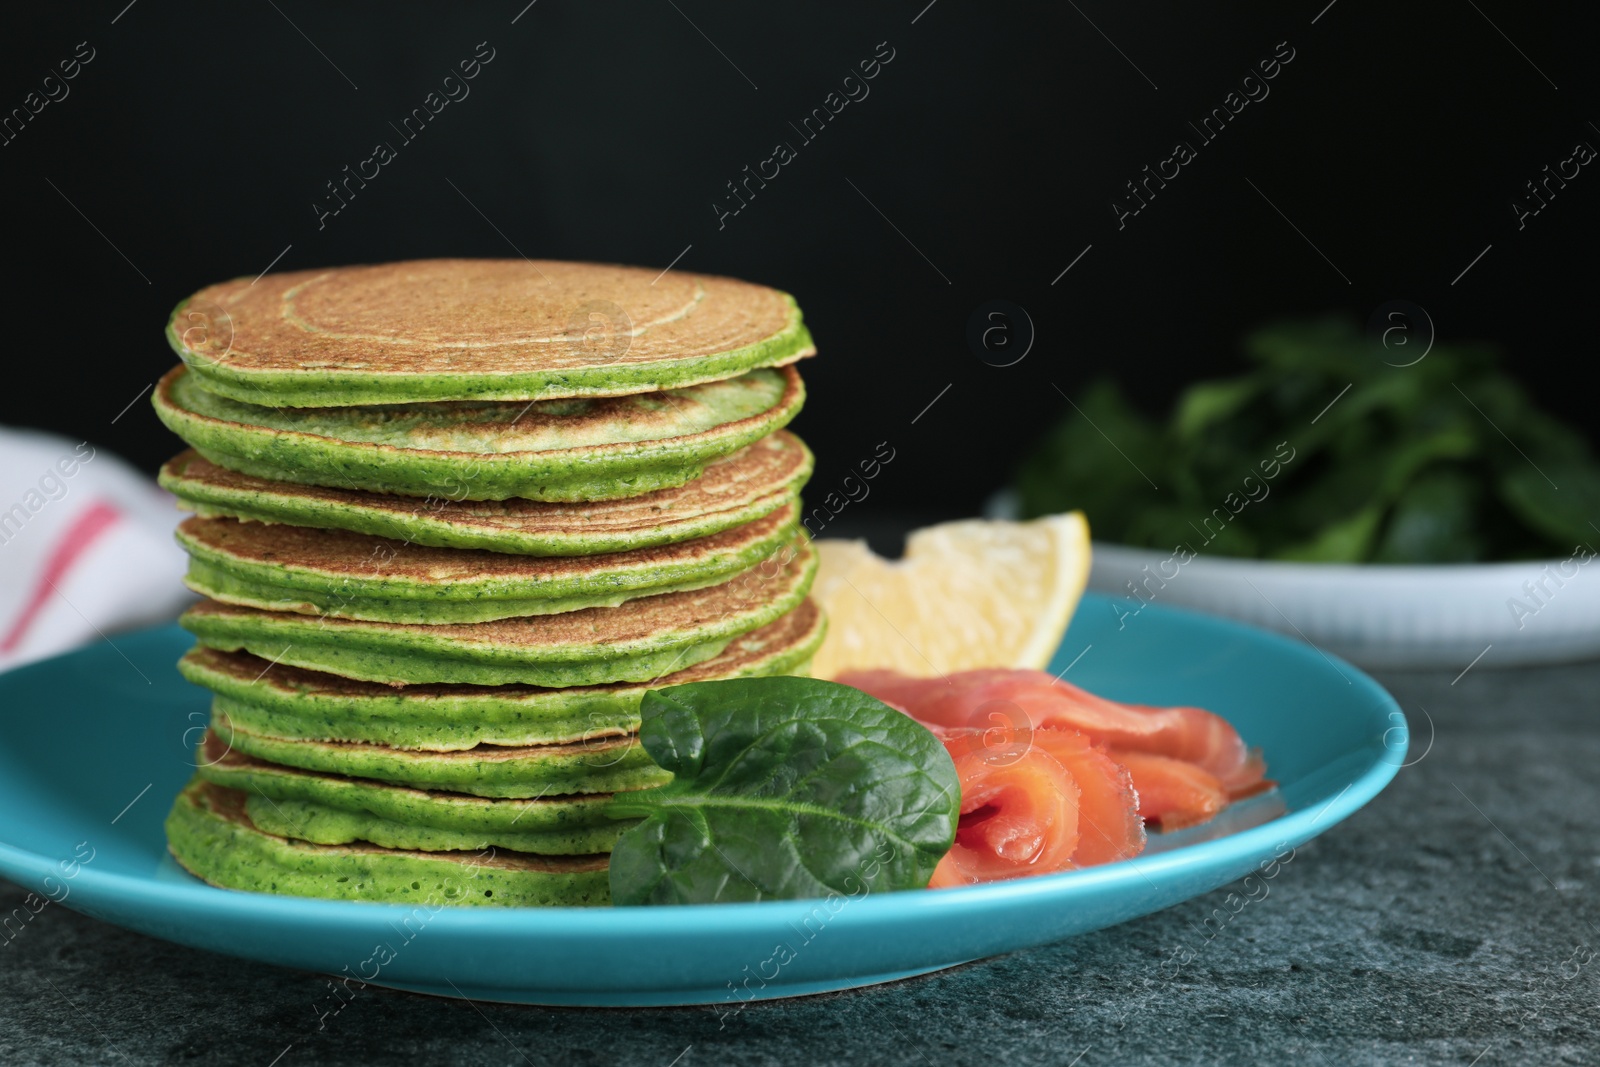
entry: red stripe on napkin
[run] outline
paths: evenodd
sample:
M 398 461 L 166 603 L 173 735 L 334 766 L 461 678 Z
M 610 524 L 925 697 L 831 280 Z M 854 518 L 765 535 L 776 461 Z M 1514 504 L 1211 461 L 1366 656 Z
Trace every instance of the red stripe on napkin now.
M 52 552 L 25 606 L 0 643 L 0 652 L 11 652 L 21 643 L 56 586 L 99 536 L 119 519 L 121 512 L 111 505 L 102 501 L 95 501 L 74 520 Z

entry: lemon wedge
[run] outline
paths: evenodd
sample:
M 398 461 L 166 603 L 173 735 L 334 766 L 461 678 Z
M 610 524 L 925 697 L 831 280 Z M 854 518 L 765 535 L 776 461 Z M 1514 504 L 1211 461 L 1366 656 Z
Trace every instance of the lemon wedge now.
M 821 567 L 811 594 L 826 610 L 830 631 L 813 664 L 812 675 L 830 679 L 847 670 L 885 668 L 916 676 L 933 677 L 973 668 L 1044 668 L 1056 650 L 1085 587 L 1090 563 L 1089 529 L 1081 511 L 1028 521 L 964 520 L 922 528 L 909 536 L 903 560 L 891 561 L 878 556 L 862 541 L 817 539 Z

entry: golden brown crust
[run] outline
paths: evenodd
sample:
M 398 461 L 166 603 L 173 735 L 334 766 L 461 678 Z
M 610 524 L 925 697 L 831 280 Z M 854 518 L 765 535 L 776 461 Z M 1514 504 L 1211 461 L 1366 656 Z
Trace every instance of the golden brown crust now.
M 546 261 L 441 259 L 281 273 L 220 283 L 196 292 L 189 305 L 216 319 L 188 338 L 199 357 L 219 358 L 242 371 L 353 371 L 390 374 L 488 374 L 636 365 L 736 350 L 777 335 L 792 324 L 792 305 L 782 292 L 723 277 L 610 265 Z
M 569 873 L 604 870 L 609 862 L 609 855 L 569 856 L 542 855 L 492 848 L 480 853 L 466 852 L 427 852 L 384 848 L 363 842 L 353 842 L 341 845 L 318 845 L 295 841 L 297 847 L 324 855 L 396 855 L 457 862 L 510 871 L 531 871 Z M 196 782 L 187 789 L 212 814 L 257 833 L 265 834 L 250 819 L 245 808 L 247 793 L 208 782 Z
M 464 763 L 469 765 L 525 761 L 531 759 L 600 756 L 630 751 L 637 742 L 637 735 L 614 733 L 605 735 L 600 734 L 575 742 L 509 746 L 482 744 L 463 749 L 417 752 L 374 743 L 333 739 L 313 740 L 276 738 L 285 743 L 334 752 L 379 754 L 390 753 L 425 757 L 430 764 Z M 213 732 L 220 737 L 249 736 L 233 726 L 226 715 L 214 713 L 208 740 Z M 600 760 L 596 766 L 609 765 Z
M 229 676 L 237 681 L 269 687 L 284 696 L 387 699 L 395 696 L 396 688 L 383 683 L 363 681 L 270 661 L 243 651 L 223 651 L 196 644 L 184 658 L 196 666 Z M 809 597 L 796 608 L 766 626 L 733 641 L 721 655 L 659 678 L 652 686 L 663 687 L 736 675 L 749 663 L 804 642 L 820 623 L 821 609 Z M 508 699 L 531 698 L 543 693 L 558 692 L 575 696 L 638 687 L 636 682 L 553 690 L 522 684 L 492 686 L 436 683 L 407 685 L 403 690 L 406 698 L 420 700 L 495 696 Z
M 476 623 L 386 623 L 351 620 L 325 616 L 310 624 L 322 627 L 330 634 L 386 631 L 391 633 L 408 632 L 431 643 L 443 642 L 483 648 L 487 650 L 592 647 L 650 642 L 668 634 L 686 634 L 726 618 L 751 612 L 753 606 L 773 601 L 802 587 L 813 564 L 813 552 L 808 543 L 798 541 L 796 550 L 781 550 L 774 558 L 724 583 L 700 589 L 659 594 L 635 599 L 620 607 L 587 608 L 553 615 L 519 617 Z M 201 616 L 303 620 L 307 617 L 204 600 L 188 609 L 186 619 Z
M 604 804 L 614 793 L 556 794 L 528 798 L 512 797 L 485 797 L 467 793 L 384 782 L 380 783 L 330 772 L 313 770 L 276 763 L 245 754 L 230 747 L 228 740 L 214 730 L 208 730 L 202 742 L 205 767 L 241 772 L 265 771 L 280 777 L 341 783 L 359 783 L 369 787 L 377 785 L 386 791 L 425 801 L 456 802 L 465 801 L 480 808 L 536 809 L 540 807 L 570 807 L 576 803 L 591 805 Z M 585 752 L 597 750 L 591 746 Z
M 610 536 L 652 530 L 669 523 L 687 524 L 699 518 L 737 510 L 762 500 L 785 497 L 810 464 L 807 448 L 790 432 L 782 429 L 721 460 L 708 465 L 703 475 L 682 486 L 616 500 L 575 503 L 542 502 L 516 498 L 499 501 L 429 500 L 425 506 L 428 520 L 468 530 L 512 532 L 532 537 L 578 531 Z M 330 511 L 353 508 L 399 516 L 417 515 L 419 506 L 414 498 L 344 489 L 277 482 L 230 470 L 213 463 L 191 449 L 167 462 L 162 477 L 192 483 L 200 494 L 208 490 L 233 495 L 291 496 L 308 504 L 325 505 Z
M 244 522 L 229 518 L 188 518 L 179 524 L 180 533 L 204 549 L 247 564 L 284 566 L 319 572 L 332 578 L 398 579 L 423 587 L 461 582 L 504 580 L 530 583 L 565 583 L 608 571 L 661 568 L 691 568 L 696 564 L 748 550 L 774 538 L 795 521 L 798 508 L 792 502 L 763 518 L 710 536 L 674 544 L 580 557 L 539 557 L 470 549 L 434 548 L 355 532 Z
M 307 428 L 281 429 L 246 421 L 236 421 L 193 410 L 178 401 L 174 389 L 191 368 L 179 363 L 156 382 L 156 404 L 191 426 L 227 434 L 256 433 L 314 443 L 325 442 L 385 457 L 419 453 L 456 460 L 464 464 L 516 461 L 522 454 L 536 454 L 546 461 L 560 459 L 576 464 L 617 455 L 638 455 L 669 445 L 682 451 L 721 439 L 753 436 L 752 431 L 772 424 L 776 413 L 797 411 L 805 393 L 803 382 L 794 366 L 783 366 L 772 369 L 783 378 L 783 390 L 775 404 L 759 412 L 692 433 L 671 433 L 689 404 L 687 397 L 658 393 L 580 399 L 566 403 L 583 405 L 578 415 L 561 415 L 549 406 L 536 414 L 513 403 L 494 401 L 437 401 L 420 404 L 393 404 L 348 408 L 295 408 L 295 414 L 305 427 L 317 426 L 316 417 L 326 411 L 328 426 L 363 426 L 362 416 L 350 416 L 350 411 L 366 411 L 370 426 L 409 420 L 404 445 L 348 438 Z M 544 430 L 564 431 L 580 425 L 589 428 L 655 426 L 664 432 L 657 440 L 644 435 L 622 441 L 549 448 L 517 449 L 516 443 L 552 436 Z M 493 439 L 514 446 L 491 452 L 443 446 L 466 435 L 470 429 L 472 441 Z M 759 382 L 746 381 L 746 388 L 759 389 Z M 395 419 L 386 420 L 385 413 L 398 413 Z M 556 400 L 542 402 L 550 406 L 564 403 Z

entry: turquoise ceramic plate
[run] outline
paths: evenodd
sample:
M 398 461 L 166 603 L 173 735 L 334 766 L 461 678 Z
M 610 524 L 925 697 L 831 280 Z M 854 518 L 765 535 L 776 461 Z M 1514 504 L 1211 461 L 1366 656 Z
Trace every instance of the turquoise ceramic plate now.
M 805 902 L 607 909 L 418 908 L 279 897 L 209 888 L 178 869 L 165 852 L 162 822 L 172 798 L 191 772 L 191 751 L 206 717 L 206 695 L 181 681 L 172 666 L 190 639 L 174 626 L 130 635 L 0 677 L 0 874 L 72 909 L 162 938 L 251 960 L 315 970 L 413 990 L 494 1000 L 564 1005 L 740 1004 L 749 999 L 822 992 L 890 980 L 1066 938 L 1165 908 L 1242 877 L 1352 814 L 1385 787 L 1405 757 L 1405 727 L 1395 702 L 1369 677 L 1302 644 L 1226 621 L 1152 606 L 1120 623 L 1107 599 L 1088 597 L 1060 649 L 1054 669 L 1093 691 L 1140 702 L 1201 705 L 1224 714 L 1264 755 L 1281 792 L 1246 809 L 1245 827 L 1223 837 L 1164 839 L 1137 861 L 972 888 Z

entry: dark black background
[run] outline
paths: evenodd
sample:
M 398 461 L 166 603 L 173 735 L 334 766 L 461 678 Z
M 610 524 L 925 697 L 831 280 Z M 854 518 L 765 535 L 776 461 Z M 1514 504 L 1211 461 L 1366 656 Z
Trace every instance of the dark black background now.
M 1111 369 L 1153 410 L 1189 381 L 1235 368 L 1238 335 L 1265 318 L 1335 310 L 1360 318 L 1395 297 L 1423 305 L 1444 337 L 1497 339 L 1543 403 L 1600 436 L 1591 377 L 1592 252 L 1600 179 L 1589 167 L 1520 232 L 1510 205 L 1523 184 L 1585 140 L 1598 145 L 1593 25 L 1574 14 L 1490 0 L 1395 5 L 1356 0 L 1237 4 L 1123 3 L 789 5 L 660 0 L 623 4 L 539 0 L 511 24 L 525 3 L 321 5 L 289 0 L 213 5 L 117 1 L 6 13 L 0 110 L 12 109 L 85 39 L 97 56 L 0 154 L 6 224 L 10 386 L 0 391 L 0 422 L 54 429 L 119 451 L 149 471 L 177 448 L 142 401 L 112 421 L 173 359 L 161 335 L 169 307 L 202 284 L 261 271 L 288 245 L 279 269 L 441 255 L 592 259 L 664 267 L 688 245 L 679 267 L 766 282 L 797 294 L 822 352 L 805 366 L 812 401 L 796 426 L 816 449 L 824 487 L 886 439 L 898 453 L 860 509 L 945 516 L 973 512 L 1065 403 L 1058 394 Z M 1154 164 L 1283 40 L 1295 60 L 1121 232 L 1109 204 L 1145 164 Z M 496 53 L 462 102 L 452 104 L 321 231 L 312 206 L 344 165 L 354 165 L 484 40 Z M 779 140 L 885 40 L 895 59 L 746 209 L 719 230 L 712 202 Z M 1039 335 L 1027 359 L 1006 369 L 984 365 L 964 341 L 969 314 L 994 297 L 1026 307 Z

